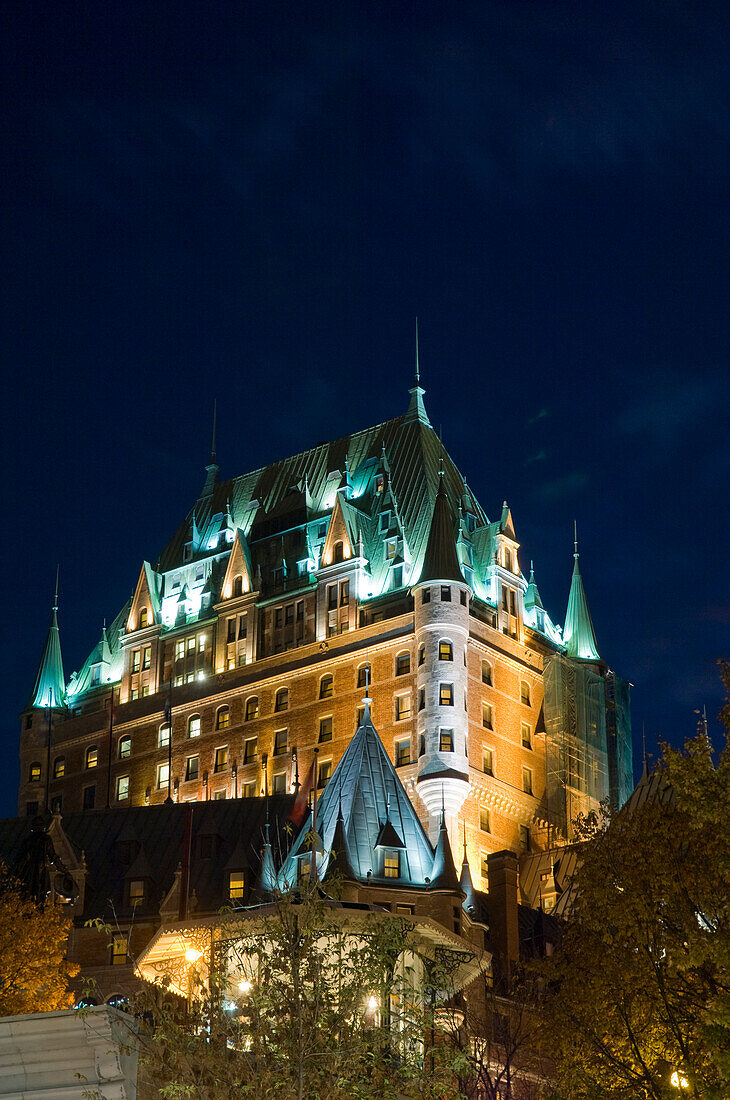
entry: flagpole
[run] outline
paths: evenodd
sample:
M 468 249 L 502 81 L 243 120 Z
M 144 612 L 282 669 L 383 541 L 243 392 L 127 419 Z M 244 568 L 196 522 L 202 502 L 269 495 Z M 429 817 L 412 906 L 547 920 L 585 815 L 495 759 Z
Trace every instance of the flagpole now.
M 171 666 L 167 704 L 165 710 L 165 715 L 168 727 L 168 795 L 165 801 L 169 803 L 173 801 L 171 793 L 172 777 L 172 698 L 173 676 L 174 662 Z
M 316 818 L 317 804 L 318 766 L 318 758 L 319 748 L 315 746 L 314 753 L 312 799 L 312 847 L 310 871 L 310 878 L 315 882 L 317 878 L 317 873 L 316 850 L 317 836 L 316 832 L 317 822 Z
M 113 729 L 114 707 L 114 689 L 112 685 L 110 697 L 109 739 L 108 748 L 108 762 L 107 785 L 106 808 L 109 809 L 111 802 L 111 782 L 112 766 L 113 744 Z

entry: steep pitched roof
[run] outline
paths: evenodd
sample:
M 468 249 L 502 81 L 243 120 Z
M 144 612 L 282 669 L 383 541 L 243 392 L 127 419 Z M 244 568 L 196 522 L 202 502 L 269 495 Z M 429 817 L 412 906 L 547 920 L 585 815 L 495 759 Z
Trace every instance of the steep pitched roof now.
M 57 606 L 54 605 L 51 620 L 33 690 L 29 702 L 29 706 L 38 707 L 60 707 L 64 705 L 65 695 L 64 679 L 57 614 Z
M 318 801 L 316 812 L 316 832 L 323 842 L 317 865 L 320 879 L 326 874 L 335 839 L 338 818 L 341 812 L 347 854 L 354 876 L 365 881 L 369 871 L 376 880 L 379 865 L 376 850 L 385 823 L 389 824 L 405 846 L 400 883 L 423 886 L 432 873 L 433 851 L 413 806 L 374 727 L 366 703 L 363 719 Z M 283 888 L 296 882 L 296 858 L 308 850 L 307 839 L 312 827 L 311 813 L 295 840 L 278 877 Z
M 444 889 L 454 892 L 458 892 L 460 888 L 459 879 L 456 869 L 443 813 L 442 816 L 433 864 L 430 885 L 431 889 Z
M 463 582 L 456 546 L 454 527 L 454 519 L 448 501 L 444 485 L 444 477 L 440 476 L 438 489 L 431 519 L 429 534 L 420 575 L 419 582 L 449 580 Z
M 587 660 L 601 660 L 598 649 L 591 617 L 588 607 L 579 566 L 579 555 L 576 548 L 574 555 L 574 566 L 563 634 L 563 639 L 569 656 Z

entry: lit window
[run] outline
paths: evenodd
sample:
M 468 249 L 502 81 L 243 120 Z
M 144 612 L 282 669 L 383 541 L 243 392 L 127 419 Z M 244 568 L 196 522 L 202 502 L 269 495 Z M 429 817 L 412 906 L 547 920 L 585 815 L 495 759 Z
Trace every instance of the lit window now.
M 311 855 L 307 853 L 307 855 L 300 857 L 297 862 L 297 883 L 303 885 L 309 882 L 311 869 Z
M 320 684 L 319 698 L 322 699 L 333 697 L 333 676 L 327 675 L 322 677 Z
M 275 712 L 279 713 L 288 709 L 289 703 L 289 688 L 282 688 L 277 691 L 275 699 Z
M 488 661 L 482 661 L 482 682 L 487 685 L 492 686 L 492 668 Z
M 251 798 L 256 797 L 256 781 L 250 781 L 243 784 L 242 793 L 243 798 Z
M 186 643 L 187 653 L 191 654 L 195 652 L 195 647 L 196 643 L 194 634 L 186 639 Z
M 213 800 L 226 800 L 226 793 L 225 789 L 214 791 L 213 796 Z
M 288 747 L 288 731 L 285 727 L 284 729 L 275 730 L 274 739 L 274 755 L 280 755 L 286 752 Z
M 129 798 L 129 785 L 130 777 L 126 775 L 117 778 L 116 785 L 116 797 L 119 802 Z
M 188 738 L 196 738 L 200 736 L 201 730 L 201 720 L 199 715 L 192 715 L 188 721 Z
M 483 702 L 482 705 L 482 720 L 484 728 L 489 729 L 493 729 L 493 709 L 491 704 Z
M 331 716 L 320 719 L 319 732 L 319 742 L 322 743 L 331 741 L 333 733 L 333 720 Z
M 111 965 L 125 965 L 127 961 L 127 934 L 114 934 L 112 938 L 111 953 Z
M 398 850 L 386 850 L 384 854 L 384 877 L 389 878 L 400 878 L 400 854 Z
M 397 655 L 395 672 L 396 676 L 404 675 L 410 673 L 410 654 L 406 652 Z
M 233 871 L 229 873 L 229 896 L 233 899 L 242 899 L 244 895 L 244 872 L 240 871 Z
M 184 639 L 179 639 L 175 645 L 175 660 L 179 660 L 183 658 L 185 654 L 185 643 Z
M 483 749 L 483 754 L 482 758 L 483 762 L 483 770 L 484 774 L 492 776 L 494 775 L 494 757 L 493 750 L 489 749 Z
M 523 766 L 522 773 L 522 779 L 523 791 L 529 795 L 533 795 L 533 774 L 531 769 Z
M 142 685 L 141 694 L 143 698 L 149 696 L 150 692 L 150 684 L 146 683 Z
M 118 746 L 118 759 L 127 759 L 131 757 L 131 736 L 126 736 L 119 739 Z
M 216 729 L 220 730 L 228 728 L 230 724 L 230 710 L 228 706 L 224 706 L 219 708 L 216 715 Z
M 143 902 L 145 893 L 145 884 L 143 879 L 136 879 L 129 882 L 129 902 L 132 906 Z
M 521 700 L 522 704 L 529 706 L 531 702 L 530 684 L 526 681 L 522 680 L 520 686 Z
M 425 644 L 420 644 L 418 650 L 418 665 L 419 667 L 423 665 L 425 661 Z
M 440 706 L 454 706 L 454 691 L 453 684 L 449 683 L 440 683 L 439 700 Z
M 529 725 L 525 723 L 521 723 L 521 733 L 522 747 L 528 749 L 532 748 L 531 730 Z
M 87 748 L 85 758 L 85 765 L 86 769 L 92 769 L 96 767 L 98 763 L 98 750 L 97 746 L 91 746 Z
M 365 688 L 371 680 L 371 672 L 369 664 L 365 664 L 358 667 L 357 684 L 357 688 Z
M 194 755 L 187 758 L 186 764 L 185 781 L 197 780 L 199 775 L 199 755 Z
M 163 724 L 158 731 L 158 747 L 161 748 L 169 746 L 170 736 L 170 726 L 167 724 Z
M 141 607 L 139 614 L 139 619 L 138 624 L 139 628 L 145 628 L 148 624 L 148 611 L 147 607 Z
M 441 602 L 451 602 L 451 590 L 450 586 L 445 586 L 441 585 Z
M 491 831 L 490 810 L 486 808 L 480 808 L 480 829 L 489 834 Z
M 215 753 L 214 768 L 215 773 L 225 770 L 228 766 L 228 757 L 229 753 L 228 746 L 224 746 L 216 749 Z
M 272 780 L 272 794 L 286 794 L 286 775 L 285 771 L 280 773 L 274 773 Z
M 54 779 L 58 779 L 64 777 L 65 773 L 65 757 L 62 756 L 55 758 L 53 771 Z
M 453 661 L 453 646 L 451 642 L 447 640 L 441 640 L 439 643 L 439 661 Z
M 247 764 L 253 762 L 257 758 L 258 752 L 258 743 L 257 738 L 251 738 L 253 739 L 246 740 L 244 744 L 244 763 Z
M 156 785 L 158 790 L 160 790 L 168 786 L 169 776 L 169 763 L 162 763 L 157 765 Z
M 398 767 L 406 765 L 410 763 L 411 753 L 411 748 L 410 739 L 398 741 L 395 744 L 396 766 Z
M 349 578 L 340 582 L 340 606 L 349 606 L 349 591 L 350 585 Z
M 134 650 L 132 653 L 131 671 L 134 673 L 139 672 L 141 665 L 141 650 Z
M 254 696 L 248 699 L 246 703 L 245 715 L 245 719 L 247 722 L 258 718 L 259 714 L 259 706 L 258 697 Z
M 29 772 L 29 782 L 39 782 L 41 778 L 41 764 L 35 762 L 30 765 Z
M 199 635 L 197 640 L 198 644 L 198 653 L 203 655 L 205 651 L 206 641 L 206 635 L 202 634 Z
M 325 787 L 332 774 L 332 760 L 321 761 L 318 768 L 318 788 L 321 789 Z
M 403 720 L 411 716 L 411 697 L 409 693 L 396 697 L 396 702 L 395 715 L 396 721 Z
M 151 646 L 146 646 L 143 651 L 142 658 L 142 666 L 143 670 L 149 670 L 151 666 Z
M 454 752 L 454 738 L 452 729 L 444 728 L 440 728 L 440 752 Z
M 136 687 L 132 687 L 130 693 L 130 700 L 133 701 L 137 700 L 139 697 L 139 689 Z

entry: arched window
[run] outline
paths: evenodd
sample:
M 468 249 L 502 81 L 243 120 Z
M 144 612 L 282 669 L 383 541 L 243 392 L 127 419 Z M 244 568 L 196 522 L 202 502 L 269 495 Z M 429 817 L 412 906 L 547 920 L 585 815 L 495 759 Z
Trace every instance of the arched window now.
M 142 607 L 139 612 L 138 625 L 139 629 L 148 626 L 148 611 L 147 607 Z
M 234 579 L 233 586 L 233 597 L 241 596 L 243 593 L 243 580 L 242 575 L 238 574 Z
M 224 705 L 218 709 L 216 716 L 216 729 L 219 730 L 228 728 L 230 724 L 230 709 L 228 705 Z
M 29 782 L 39 782 L 41 778 L 41 766 L 40 762 L 34 762 L 30 764 L 29 771 Z
M 53 773 L 54 779 L 58 779 L 64 777 L 65 773 L 65 756 L 60 756 L 54 759 Z
M 410 653 L 406 651 L 398 654 L 396 657 L 395 673 L 396 677 L 410 673 Z
M 342 541 L 337 541 L 334 545 L 334 555 L 333 560 L 335 563 L 339 563 L 343 562 L 344 558 L 344 546 Z
M 258 718 L 259 714 L 259 702 L 257 696 L 252 696 L 246 701 L 245 715 L 245 719 L 247 722 Z
M 169 745 L 170 735 L 170 725 L 166 723 L 159 727 L 158 734 L 158 748 L 166 747 Z
M 280 689 L 276 692 L 275 703 L 275 712 L 279 713 L 288 709 L 289 703 L 289 689 L 285 687 Z
M 531 703 L 531 695 L 529 682 L 522 680 L 520 687 L 521 703 L 529 706 Z
M 453 661 L 453 645 L 451 641 L 446 639 L 439 640 L 439 661 Z
M 357 682 L 357 688 L 366 688 L 372 681 L 372 674 L 370 665 L 368 663 L 358 666 Z
M 201 720 L 200 715 L 191 715 L 188 720 L 188 738 L 194 738 L 199 737 L 201 732 Z
M 96 767 L 98 763 L 98 747 L 94 745 L 89 747 L 86 749 L 85 760 L 85 765 L 86 769 L 91 769 Z
M 333 675 L 326 675 L 321 678 L 320 683 L 319 698 L 322 699 L 331 698 L 333 695 Z

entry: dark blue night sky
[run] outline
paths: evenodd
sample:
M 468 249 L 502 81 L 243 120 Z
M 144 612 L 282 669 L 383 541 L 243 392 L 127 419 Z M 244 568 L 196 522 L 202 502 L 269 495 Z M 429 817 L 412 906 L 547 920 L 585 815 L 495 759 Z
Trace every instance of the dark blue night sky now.
M 681 741 L 696 728 L 694 710 L 705 703 L 719 744 L 717 658 L 730 655 L 728 373 L 730 274 L 730 10 L 725 2 L 411 4 L 407 3 L 37 3 L 21 0 L 0 13 L 3 294 L 6 627 L 2 639 L 3 765 L 0 814 L 14 813 L 19 712 L 30 692 L 49 617 L 56 561 L 61 565 L 60 626 L 66 674 L 77 668 L 135 585 L 142 558 L 154 559 L 202 487 L 214 396 L 219 404 L 218 457 L 225 477 L 399 414 L 406 406 L 413 361 L 413 317 L 420 317 L 422 376 L 429 416 L 491 518 L 510 502 L 526 571 L 533 557 L 543 602 L 562 623 L 572 566 L 572 523 L 578 518 L 583 574 L 600 648 L 611 666 L 634 683 L 634 742 Z

